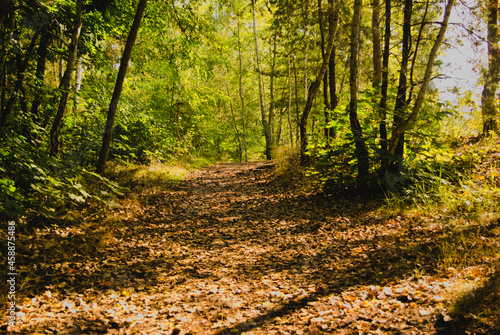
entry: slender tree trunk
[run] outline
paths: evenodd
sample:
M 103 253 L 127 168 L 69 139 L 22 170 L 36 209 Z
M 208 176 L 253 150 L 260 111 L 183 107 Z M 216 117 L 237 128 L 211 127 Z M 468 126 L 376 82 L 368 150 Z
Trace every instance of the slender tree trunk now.
M 427 20 L 427 16 L 431 0 L 427 0 L 423 16 L 421 22 L 415 45 L 414 51 L 412 52 L 413 56 L 411 65 L 410 70 L 409 82 L 410 86 L 408 92 L 406 101 L 406 105 L 409 106 L 413 97 L 413 92 L 416 85 L 414 79 L 414 75 L 416 67 L 415 65 L 419 55 L 419 49 L 424 33 L 424 29 L 426 25 Z
M 395 106 L 393 127 L 397 128 L 399 126 L 404 122 L 407 106 L 406 102 L 408 69 L 408 64 L 410 56 L 411 32 L 411 24 L 413 0 L 405 0 L 403 26 L 402 51 L 398 87 Z M 404 150 L 404 134 L 402 134 L 397 143 L 397 145 L 394 153 L 396 157 L 391 158 L 391 163 L 388 169 L 392 172 L 397 173 L 401 172 Z
M 78 0 L 77 5 L 75 22 L 71 42 L 69 47 L 68 62 L 67 60 L 66 70 L 61 81 L 60 86 L 62 93 L 55 118 L 50 133 L 50 155 L 55 156 L 59 154 L 60 148 L 60 141 L 61 131 L 65 115 L 66 107 L 70 91 L 72 74 L 76 63 L 78 44 L 81 34 L 82 22 L 83 0 Z
M 100 174 L 104 173 L 112 137 L 113 128 L 118 104 L 121 93 L 129 61 L 130 61 L 132 51 L 139 29 L 142 17 L 147 4 L 147 0 L 140 0 L 137 8 L 132 26 L 129 33 L 123 53 L 117 78 L 108 112 L 107 120 L 103 137 L 103 141 L 98 162 L 96 171 Z
M 38 56 L 36 72 L 35 76 L 37 81 L 36 84 L 35 96 L 32 103 L 31 108 L 31 113 L 35 119 L 39 119 L 40 115 L 41 98 L 42 92 L 39 91 L 42 89 L 44 83 L 46 63 L 47 57 L 48 47 L 50 40 L 50 33 L 46 33 L 41 37 L 38 52 Z
M 273 137 L 274 135 L 273 122 L 275 111 L 274 87 L 275 79 L 276 58 L 277 52 L 276 33 L 273 38 L 273 49 L 271 69 L 270 80 L 270 106 L 268 118 L 269 135 L 271 143 L 271 147 L 273 144 Z
M 255 0 L 252 0 L 253 20 L 253 25 L 255 45 L 256 54 L 256 58 L 259 86 L 259 97 L 261 113 L 261 118 L 266 144 L 265 154 L 267 159 L 271 159 L 271 136 L 268 122 L 265 109 L 265 105 L 263 93 L 264 89 L 259 50 L 258 37 L 258 33 L 256 23 L 256 15 Z
M 320 42 L 321 52 L 322 58 L 324 61 L 325 57 L 325 40 L 324 25 L 322 11 L 322 0 L 318 0 L 318 18 L 320 34 L 321 39 Z M 329 108 L 328 97 L 328 77 L 326 74 L 323 78 L 323 98 L 325 106 L 325 108 Z M 325 113 L 326 123 L 328 120 L 328 115 L 325 109 Z M 328 68 L 327 71 L 328 73 Z
M 242 159 L 243 151 L 243 147 L 241 137 L 239 129 L 238 131 L 237 123 L 232 102 L 232 99 L 229 99 L 229 103 L 231 116 L 233 120 L 232 124 L 238 141 L 239 153 L 239 160 L 241 163 Z M 226 91 L 229 97 L 229 91 L 228 87 L 226 87 Z M 220 105 L 218 102 L 219 111 L 221 110 Z
M 440 24 L 440 28 L 435 40 L 429 56 L 425 71 L 424 77 L 420 86 L 420 89 L 410 114 L 406 120 L 397 127 L 393 128 L 392 136 L 389 145 L 389 154 L 393 155 L 396 150 L 398 141 L 404 133 L 414 125 L 419 116 L 427 90 L 432 78 L 433 67 L 438 54 L 439 49 L 441 45 L 445 35 L 452 9 L 455 3 L 455 0 L 448 0 L 445 10 L 443 20 Z
M 498 105 L 496 101 L 496 93 L 498 89 L 500 65 L 500 54 L 498 30 L 498 0 L 487 0 L 488 20 L 487 38 L 488 44 L 488 69 L 485 78 L 485 82 L 482 94 L 482 106 L 483 128 L 483 135 L 488 136 L 492 132 L 498 132 Z
M 387 158 L 387 130 L 386 126 L 387 112 L 388 85 L 389 69 L 390 44 L 391 30 L 391 0 L 385 0 L 385 23 L 384 44 L 384 48 L 382 64 L 381 99 L 379 109 L 380 114 L 379 115 L 380 119 L 379 123 L 380 141 L 381 155 L 380 160 L 381 166 Z
M 76 84 L 74 89 L 73 106 L 73 113 L 76 117 L 79 101 L 79 92 L 80 92 L 83 73 L 83 68 L 81 59 L 79 59 L 77 65 L 75 82 Z
M 328 126 L 329 120 L 329 111 L 331 107 L 329 103 L 328 84 L 329 76 L 327 75 L 329 69 L 327 69 L 327 74 L 324 75 L 323 80 L 323 89 L 324 111 L 325 124 L 324 129 L 324 135 L 328 144 L 329 140 L 330 130 Z M 321 49 L 322 59 L 325 60 L 325 46 L 324 27 L 322 11 L 322 1 L 318 0 L 318 15 L 319 27 L 321 39 Z M 330 59 L 333 57 L 330 55 Z
M 298 77 L 298 72 L 295 60 L 295 58 L 294 57 L 293 66 L 294 73 L 295 93 L 295 141 L 298 143 L 300 139 L 299 131 L 300 115 L 299 100 L 298 96 L 299 92 L 298 86 L 299 88 Z
M 289 129 L 290 143 L 293 148 L 293 130 L 291 113 L 292 105 L 292 93 L 291 72 L 291 66 L 290 55 L 288 55 L 287 58 L 287 62 L 288 82 L 288 110 L 287 117 Z
M 330 56 L 329 63 L 329 67 L 328 71 L 329 77 L 330 106 L 330 110 L 331 110 L 333 114 L 338 105 L 338 100 L 336 84 L 336 51 L 337 49 L 335 43 Z M 335 25 L 334 16 L 330 14 L 329 19 L 329 32 L 331 35 L 333 29 Z M 328 138 L 330 139 L 335 138 L 336 134 L 334 128 L 330 127 L 328 130 Z M 337 118 L 336 114 L 334 118 Z
M 245 107 L 243 91 L 242 79 L 243 75 L 242 70 L 242 55 L 241 50 L 240 27 L 240 18 L 238 14 L 237 20 L 238 18 L 237 24 L 238 46 L 239 69 L 239 95 L 241 103 L 241 107 L 243 139 L 243 143 L 245 159 L 245 162 L 248 162 L 247 146 L 246 139 L 246 134 L 245 111 Z
M 358 186 L 363 187 L 368 179 L 369 173 L 369 154 L 358 117 L 357 111 L 358 105 L 358 100 L 359 80 L 358 76 L 359 38 L 361 19 L 361 14 L 362 0 L 354 0 L 354 6 L 352 20 L 350 43 L 350 96 L 349 113 L 351 130 L 354 136 L 356 149 L 355 153 L 357 160 L 358 173 L 357 178 Z
M 380 26 L 380 0 L 372 0 L 372 29 L 373 61 L 373 77 L 372 81 L 373 95 L 373 101 L 375 106 L 380 101 L 381 95 L 382 69 L 381 58 L 382 53 L 381 49 Z
M 62 83 L 64 74 L 64 60 L 63 55 L 60 55 L 59 59 L 58 68 L 58 74 L 60 83 Z M 59 34 L 60 32 L 59 39 L 59 48 L 62 49 L 64 45 L 64 29 L 61 23 L 59 26 Z
M 10 45 L 13 45 L 13 34 L 16 26 L 16 22 L 17 12 L 11 12 L 9 16 L 9 31 L 8 35 L 7 42 L 0 46 L 2 47 L 0 54 L 1 60 L 1 88 L 0 109 L 0 113 L 4 113 L 3 112 L 6 106 L 7 94 L 9 89 L 9 85 L 7 83 L 8 74 L 7 71 L 7 56 Z M 0 121 L 0 128 L 4 124 Z
M 5 127 L 9 115 L 13 109 L 19 93 L 22 88 L 24 77 L 32 52 L 36 44 L 39 34 L 39 29 L 36 29 L 25 55 L 24 61 L 19 60 L 19 66 L 16 80 L 14 89 L 4 108 L 1 110 L 0 121 L 0 127 Z M 22 57 L 19 55 L 20 59 Z
M 308 160 L 307 158 L 306 151 L 308 142 L 307 135 L 307 124 L 310 112 L 311 112 L 312 106 L 322 82 L 328 66 L 329 64 L 329 60 L 333 47 L 336 35 L 337 28 L 338 24 L 338 5 L 335 10 L 334 7 L 333 0 L 330 0 L 329 3 L 330 8 L 330 12 L 335 16 L 334 20 L 335 24 L 334 28 L 328 39 L 328 45 L 326 50 L 325 57 L 323 60 L 322 65 L 315 80 L 311 85 L 309 89 L 308 96 L 304 110 L 301 117 L 299 126 L 300 130 L 301 148 L 301 163 L 306 164 Z

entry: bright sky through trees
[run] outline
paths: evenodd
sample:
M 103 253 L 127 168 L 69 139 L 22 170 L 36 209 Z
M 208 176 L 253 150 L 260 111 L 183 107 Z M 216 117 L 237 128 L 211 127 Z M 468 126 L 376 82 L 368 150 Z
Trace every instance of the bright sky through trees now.
M 449 101 L 455 104 L 458 98 L 457 93 L 462 94 L 467 91 L 474 91 L 474 98 L 479 103 L 483 84 L 479 82 L 481 78 L 481 68 L 487 63 L 486 35 L 485 23 L 472 16 L 469 9 L 465 6 L 473 6 L 476 1 L 469 0 L 457 3 L 453 11 L 450 20 L 450 28 L 446 34 L 450 44 L 448 50 L 445 50 L 440 58 L 443 64 L 441 73 L 445 74 L 439 79 L 433 80 L 440 92 L 440 101 Z M 475 35 L 471 36 L 467 31 L 468 27 L 473 27 L 475 31 Z

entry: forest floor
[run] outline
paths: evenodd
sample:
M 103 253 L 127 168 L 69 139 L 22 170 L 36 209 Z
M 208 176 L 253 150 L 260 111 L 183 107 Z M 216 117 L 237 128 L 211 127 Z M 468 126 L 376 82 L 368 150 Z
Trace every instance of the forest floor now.
M 468 261 L 467 266 L 455 267 L 442 251 L 461 247 L 450 243 L 452 236 L 472 237 L 476 246 L 499 244 L 500 226 L 497 219 L 481 222 L 463 218 L 450 218 L 435 214 L 387 213 L 376 200 L 339 199 L 304 186 L 296 187 L 287 178 L 275 176 L 271 161 L 244 164 L 219 164 L 191 173 L 183 180 L 152 189 L 138 188 L 122 199 L 121 206 L 105 219 L 86 220 L 75 226 L 38 229 L 34 234 L 19 236 L 17 240 L 19 272 L 18 289 L 24 300 L 18 301 L 17 326 L 8 328 L 6 315 L 2 317 L 0 333 L 49 334 L 387 334 L 500 334 L 498 319 L 488 317 L 488 311 L 499 302 L 498 274 L 493 275 L 492 259 L 485 257 Z M 452 314 L 451 306 L 468 295 L 463 292 L 472 292 L 481 299 L 481 309 Z M 459 220 L 463 229 L 452 229 Z M 458 255 L 467 257 L 467 250 Z

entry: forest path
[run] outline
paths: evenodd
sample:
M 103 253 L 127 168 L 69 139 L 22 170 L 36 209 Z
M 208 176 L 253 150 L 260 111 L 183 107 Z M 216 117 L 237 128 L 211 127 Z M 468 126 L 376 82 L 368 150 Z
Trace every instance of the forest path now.
M 450 285 L 450 279 L 430 276 L 416 276 L 420 271 L 432 274 L 435 260 L 435 231 L 416 226 L 411 219 L 381 217 L 379 212 L 362 203 L 336 200 L 300 189 L 295 190 L 284 187 L 274 175 L 272 162 L 258 162 L 246 164 L 220 164 L 190 174 L 186 179 L 151 194 L 137 195 L 141 206 L 117 210 L 115 219 L 90 225 L 86 230 L 68 228 L 42 234 L 36 238 L 35 254 L 24 259 L 23 278 L 32 277 L 23 290 L 34 292 L 21 305 L 18 331 L 60 334 L 259 334 L 355 334 L 361 333 L 433 334 L 437 311 L 444 310 L 444 292 Z

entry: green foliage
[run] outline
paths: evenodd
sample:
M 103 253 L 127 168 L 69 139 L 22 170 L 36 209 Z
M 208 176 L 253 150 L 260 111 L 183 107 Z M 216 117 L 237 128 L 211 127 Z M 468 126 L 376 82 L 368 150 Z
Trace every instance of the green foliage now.
M 388 194 L 388 202 L 392 208 L 413 208 L 423 211 L 442 211 L 452 214 L 467 214 L 476 215 L 480 213 L 498 212 L 500 200 L 500 191 L 498 183 L 498 174 L 495 162 L 489 161 L 489 149 L 481 148 L 462 152 L 458 155 L 449 149 L 437 149 L 433 146 L 429 146 L 426 151 L 420 151 L 415 157 L 405 177 L 406 182 L 399 187 L 394 193 Z
M 88 170 L 72 161 L 60 159 L 48 156 L 47 152 L 43 150 L 34 150 L 31 143 L 24 137 L 15 135 L 11 132 L 1 140 L 2 150 L 0 154 L 0 196 L 2 200 L 0 210 L 5 217 L 26 223 L 35 219 L 51 218 L 64 213 L 83 204 L 96 203 L 105 204 L 111 194 L 121 194 L 121 188 L 116 184 Z

